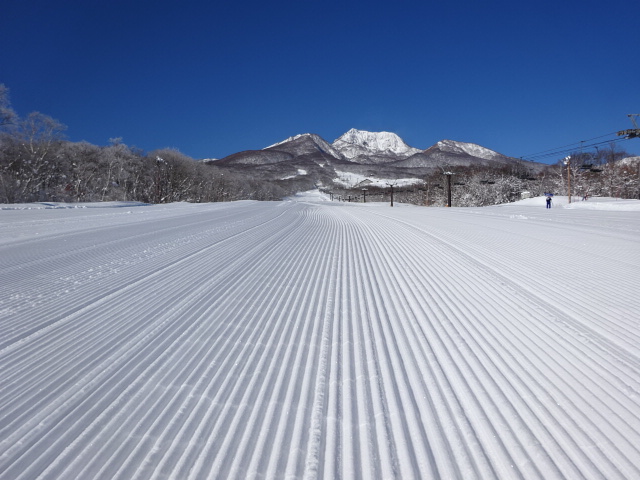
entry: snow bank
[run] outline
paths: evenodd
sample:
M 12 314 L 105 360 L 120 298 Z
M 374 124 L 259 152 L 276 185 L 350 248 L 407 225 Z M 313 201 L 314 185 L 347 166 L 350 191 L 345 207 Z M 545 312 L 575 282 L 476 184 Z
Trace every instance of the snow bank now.
M 423 183 L 421 179 L 417 178 L 389 179 L 383 179 L 365 176 L 360 174 L 335 170 L 339 177 L 333 180 L 335 184 L 348 188 L 352 188 L 357 186 L 363 181 L 368 180 L 372 183 L 363 186 L 373 186 L 385 188 L 389 188 L 389 184 L 393 184 L 398 187 L 412 185 Z
M 150 205 L 146 203 L 133 201 L 111 201 L 109 202 L 80 202 L 76 203 L 56 202 L 40 202 L 17 204 L 0 204 L 0 210 L 27 210 L 50 209 L 65 209 L 88 208 L 117 208 L 134 207 Z
M 572 196 L 572 202 L 569 204 L 567 196 L 554 196 L 552 202 L 553 208 L 592 210 L 625 211 L 640 211 L 640 200 L 605 197 L 590 197 L 584 202 L 580 196 Z M 539 196 L 518 201 L 502 205 L 504 207 L 510 207 L 515 206 L 546 208 L 546 196 Z

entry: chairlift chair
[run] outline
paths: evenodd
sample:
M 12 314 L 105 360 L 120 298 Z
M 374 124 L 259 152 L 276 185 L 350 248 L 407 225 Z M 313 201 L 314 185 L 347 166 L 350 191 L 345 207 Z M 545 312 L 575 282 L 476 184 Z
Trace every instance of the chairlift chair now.
M 519 176 L 520 179 L 523 180 L 531 181 L 536 180 L 532 173 L 529 173 Z

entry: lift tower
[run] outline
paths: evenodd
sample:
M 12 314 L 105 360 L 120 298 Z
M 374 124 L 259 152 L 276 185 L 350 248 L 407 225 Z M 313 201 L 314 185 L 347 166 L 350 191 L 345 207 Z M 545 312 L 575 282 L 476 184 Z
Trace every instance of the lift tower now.
M 628 114 L 628 116 L 635 128 L 631 129 L 624 130 L 617 132 L 617 136 L 626 136 L 627 139 L 636 138 L 640 137 L 640 128 L 636 120 L 640 115 L 640 114 Z

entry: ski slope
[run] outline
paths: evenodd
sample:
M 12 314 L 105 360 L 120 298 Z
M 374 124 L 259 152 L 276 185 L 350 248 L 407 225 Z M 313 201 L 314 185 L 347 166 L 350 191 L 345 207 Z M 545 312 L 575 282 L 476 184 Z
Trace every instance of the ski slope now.
M 18 206 L 0 212 L 0 479 L 398 478 L 403 479 L 640 479 L 640 202 L 620 202 L 620 207 L 564 208 L 561 202 L 547 211 L 541 198 L 497 207 L 456 209 L 336 203 L 312 192 L 285 201 L 155 205 L 108 204 L 98 208 L 41 208 Z

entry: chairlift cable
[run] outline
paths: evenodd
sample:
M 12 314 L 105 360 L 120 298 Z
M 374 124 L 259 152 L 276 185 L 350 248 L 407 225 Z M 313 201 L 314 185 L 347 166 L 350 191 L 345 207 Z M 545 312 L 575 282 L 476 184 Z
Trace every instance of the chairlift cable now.
M 577 148 L 566 148 L 558 147 L 558 149 L 544 151 L 537 154 L 531 155 L 527 157 L 520 157 L 524 160 L 535 161 L 544 158 L 555 156 L 561 156 L 561 155 L 574 152 Z M 582 149 L 596 148 L 601 145 L 616 143 L 629 139 L 622 137 L 624 138 L 619 138 L 608 140 L 582 145 Z M 579 144 L 582 142 L 577 142 L 579 143 L 569 144 L 569 145 L 574 146 Z M 601 138 L 605 136 L 603 136 L 596 138 Z
M 591 142 L 591 141 L 617 134 L 619 132 L 613 132 L 609 133 L 577 142 L 570 143 L 566 145 L 562 145 L 558 147 L 552 148 L 520 157 L 524 160 L 529 160 L 535 158 L 543 158 L 559 154 L 558 152 L 562 153 L 575 150 L 578 145 L 587 147 L 589 145 L 583 145 L 587 142 Z M 616 142 L 620 140 L 620 138 L 615 139 L 597 143 L 599 145 L 603 143 Z
M 552 156 L 557 156 L 565 154 L 575 152 L 576 148 L 568 148 L 560 150 L 555 150 L 545 154 L 541 153 L 537 155 L 530 156 L 523 159 L 529 160 L 549 157 Z M 625 138 L 619 138 L 617 139 L 607 140 L 586 145 L 583 146 L 583 148 L 590 148 L 606 144 L 617 143 L 623 140 L 628 140 Z

